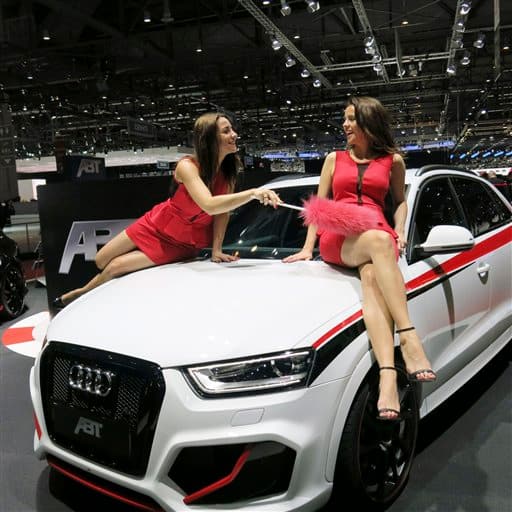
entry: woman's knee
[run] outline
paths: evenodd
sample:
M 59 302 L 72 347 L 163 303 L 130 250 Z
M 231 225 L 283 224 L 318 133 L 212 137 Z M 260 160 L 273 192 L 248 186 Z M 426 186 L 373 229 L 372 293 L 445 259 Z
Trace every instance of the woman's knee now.
M 128 270 L 121 257 L 118 257 L 111 260 L 102 270 L 106 275 L 110 278 L 118 277 L 127 273 Z
M 381 254 L 389 252 L 389 253 L 394 255 L 395 251 L 391 235 L 387 232 L 379 230 L 372 230 L 367 232 L 368 237 L 370 246 L 372 251 L 375 251 Z
M 359 272 L 361 281 L 363 286 L 369 286 L 374 287 L 377 283 L 375 274 L 375 270 L 373 264 L 365 264 L 359 268 Z

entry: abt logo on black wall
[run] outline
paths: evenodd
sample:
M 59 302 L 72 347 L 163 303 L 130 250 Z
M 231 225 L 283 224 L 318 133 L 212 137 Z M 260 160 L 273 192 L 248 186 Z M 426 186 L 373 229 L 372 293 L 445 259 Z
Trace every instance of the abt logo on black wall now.
M 64 166 L 65 174 L 73 180 L 102 180 L 106 178 L 105 162 L 104 158 L 99 158 L 87 156 L 75 155 L 65 156 Z
M 104 245 L 115 236 L 132 223 L 134 219 L 122 219 L 118 220 L 78 221 L 72 223 L 66 242 L 58 270 L 59 274 L 69 274 L 74 258 L 78 255 L 83 255 L 85 261 L 94 261 L 99 247 Z

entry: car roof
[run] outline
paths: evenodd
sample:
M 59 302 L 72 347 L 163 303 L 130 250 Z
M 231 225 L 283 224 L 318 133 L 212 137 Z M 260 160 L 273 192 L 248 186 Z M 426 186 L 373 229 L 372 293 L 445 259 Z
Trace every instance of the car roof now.
M 433 164 L 416 168 L 406 169 L 405 184 L 410 184 L 415 181 L 420 181 L 423 177 L 427 175 L 431 176 L 448 173 L 453 174 L 469 175 L 478 179 L 478 174 L 471 170 L 460 167 L 438 164 Z M 318 184 L 320 175 L 318 174 L 307 174 L 291 173 L 288 175 L 280 176 L 264 184 L 270 188 L 289 188 L 299 186 L 309 186 Z

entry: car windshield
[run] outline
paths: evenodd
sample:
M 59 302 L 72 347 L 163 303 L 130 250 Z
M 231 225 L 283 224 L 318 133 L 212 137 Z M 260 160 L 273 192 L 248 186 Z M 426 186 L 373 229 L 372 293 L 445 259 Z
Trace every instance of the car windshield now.
M 237 252 L 242 257 L 279 259 L 296 252 L 302 248 L 305 238 L 307 229 L 304 225 L 298 211 L 283 207 L 274 208 L 262 206 L 258 201 L 253 201 L 233 211 L 225 236 L 223 248 L 224 252 L 233 253 Z M 308 198 L 311 194 L 316 193 L 316 185 L 285 188 L 276 190 L 283 202 L 293 205 L 302 206 L 302 200 Z

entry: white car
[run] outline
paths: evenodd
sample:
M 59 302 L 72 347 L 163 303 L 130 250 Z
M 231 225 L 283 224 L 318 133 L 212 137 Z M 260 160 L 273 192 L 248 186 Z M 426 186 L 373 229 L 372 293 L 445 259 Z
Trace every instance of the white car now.
M 265 208 L 254 202 L 234 212 L 227 235 L 228 250 L 240 252 L 242 260 L 218 265 L 207 258 L 150 268 L 109 282 L 80 298 L 55 316 L 49 326 L 46 343 L 32 369 L 29 382 L 36 423 L 34 453 L 63 474 L 144 510 L 189 511 L 247 510 L 251 512 L 314 511 L 329 503 L 352 501 L 369 508 L 389 505 L 403 490 L 413 461 L 419 420 L 452 395 L 507 344 L 512 335 L 512 228 L 510 204 L 487 182 L 471 173 L 435 165 L 406 172 L 409 251 L 399 259 L 407 287 L 409 311 L 439 379 L 419 386 L 400 376 L 401 420 L 395 423 L 376 420 L 377 368 L 362 319 L 360 283 L 356 272 L 329 265 L 319 259 L 283 265 L 281 258 L 301 248 L 306 231 L 295 210 Z M 271 182 L 285 203 L 296 204 L 316 190 L 318 177 L 292 177 Z

